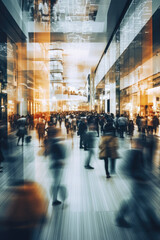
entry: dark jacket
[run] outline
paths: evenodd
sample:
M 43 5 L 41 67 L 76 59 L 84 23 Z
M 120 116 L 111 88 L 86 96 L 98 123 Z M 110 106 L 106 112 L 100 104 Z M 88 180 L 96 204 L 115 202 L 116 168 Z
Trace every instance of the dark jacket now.
M 86 132 L 87 128 L 87 126 L 84 122 L 80 122 L 78 129 L 78 135 L 82 135 Z

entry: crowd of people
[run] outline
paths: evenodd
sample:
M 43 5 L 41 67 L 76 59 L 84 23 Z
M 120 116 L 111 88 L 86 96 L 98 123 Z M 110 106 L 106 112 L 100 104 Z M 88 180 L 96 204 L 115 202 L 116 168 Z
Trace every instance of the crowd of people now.
M 147 153 L 146 157 L 150 163 L 150 168 L 152 164 L 153 155 L 157 140 L 153 134 L 154 133 L 156 134 L 159 123 L 157 116 L 153 116 L 152 121 L 150 117 L 144 119 L 144 118 L 137 115 L 135 122 L 123 114 L 114 116 L 113 114 L 105 113 L 98 114 L 97 112 L 54 112 L 50 113 L 40 113 L 35 115 L 27 115 L 26 117 L 17 115 L 13 115 L 9 117 L 10 125 L 13 130 L 17 129 L 17 135 L 18 139 L 17 144 L 18 146 L 22 138 L 22 147 L 25 139 L 27 143 L 31 141 L 31 136 L 27 136 L 28 129 L 31 130 L 36 129 L 38 134 L 39 146 L 43 146 L 46 139 L 48 139 L 53 136 L 57 127 L 61 128 L 63 122 L 66 129 L 66 136 L 71 136 L 72 140 L 72 147 L 74 143 L 73 138 L 74 134 L 77 134 L 79 137 L 79 148 L 88 151 L 88 155 L 84 165 L 86 169 L 95 169 L 91 164 L 92 157 L 94 156 L 94 148 L 97 147 L 97 142 L 96 137 L 100 137 L 99 143 L 99 159 L 103 159 L 105 168 L 106 177 L 109 178 L 111 177 L 110 172 L 115 174 L 116 170 L 116 159 L 119 158 L 118 149 L 118 137 L 123 139 L 123 138 L 128 135 L 132 141 L 134 133 L 135 125 L 137 125 L 137 129 L 136 133 L 139 135 L 143 142 L 145 147 L 147 146 Z M 110 162 L 110 170 L 109 172 L 108 165 L 109 160 Z
M 144 117 L 137 116 L 135 122 L 123 114 L 115 116 L 113 114 L 105 113 L 98 114 L 97 112 L 54 112 L 50 113 L 38 113 L 35 115 L 29 115 L 25 116 L 13 115 L 9 117 L 10 129 L 16 132 L 18 138 L 17 145 L 19 145 L 21 139 L 23 147 L 24 141 L 28 138 L 33 129 L 37 131 L 39 142 L 39 147 L 44 146 L 42 154 L 46 157 L 48 156 L 50 160 L 50 165 L 49 169 L 52 175 L 54 181 L 51 189 L 52 199 L 52 205 L 55 207 L 65 201 L 68 195 L 66 186 L 62 184 L 63 170 L 66 164 L 67 153 L 64 139 L 71 137 L 73 142 L 73 136 L 79 137 L 79 145 L 80 151 L 87 151 L 85 155 L 84 164 L 85 171 L 90 170 L 94 170 L 92 158 L 95 157 L 95 149 L 98 149 L 98 158 L 104 162 L 104 169 L 107 180 L 117 174 L 116 163 L 116 159 L 120 158 L 124 158 L 122 166 L 119 170 L 124 176 L 128 177 L 132 180 L 131 189 L 131 195 L 128 202 L 123 201 L 115 218 L 116 224 L 120 227 L 130 227 L 133 225 L 129 220 L 134 211 L 134 215 L 137 219 L 138 224 L 146 231 L 150 239 L 156 236 L 160 225 L 160 221 L 149 200 L 148 195 L 152 196 L 152 187 L 151 180 L 154 158 L 154 154 L 157 147 L 157 143 L 156 134 L 159 123 L 156 116 L 151 119 L 146 117 L 144 122 Z M 124 142 L 125 136 L 130 136 L 126 139 L 131 143 L 131 148 L 127 150 L 125 156 L 119 156 L 119 142 Z M 0 147 L 0 172 L 2 169 L 1 163 L 5 160 L 2 149 Z M 61 133 L 65 131 L 65 135 Z M 139 204 L 137 208 L 137 200 Z M 31 139 L 26 141 L 28 143 Z
M 97 137 L 104 135 L 107 130 L 109 124 L 113 127 L 112 132 L 113 130 L 115 136 L 122 138 L 127 135 L 132 138 L 134 134 L 135 126 L 137 125 L 138 132 L 141 133 L 143 138 L 150 134 L 156 134 L 159 124 L 159 120 L 156 115 L 152 116 L 144 117 L 137 115 L 135 121 L 124 114 L 114 116 L 112 113 L 103 113 L 99 114 L 96 112 L 52 112 L 51 114 L 47 113 L 40 113 L 33 115 L 21 116 L 17 114 L 10 115 L 9 118 L 10 128 L 12 132 L 17 129 L 21 130 L 16 134 L 21 136 L 21 132 L 27 133 L 27 129 L 30 130 L 37 129 L 39 137 L 39 142 L 44 139 L 45 134 L 46 136 L 51 127 L 57 127 L 57 124 L 59 124 L 60 129 L 63 121 L 65 126 L 67 135 L 71 134 L 72 138 L 75 132 L 77 132 L 77 135 L 80 136 L 80 142 L 79 147 L 86 149 L 87 141 L 86 133 L 90 127 L 91 123 L 94 127 L 94 131 L 97 133 Z M 22 143 L 24 142 L 24 138 L 22 138 Z M 20 138 L 18 142 L 19 144 Z

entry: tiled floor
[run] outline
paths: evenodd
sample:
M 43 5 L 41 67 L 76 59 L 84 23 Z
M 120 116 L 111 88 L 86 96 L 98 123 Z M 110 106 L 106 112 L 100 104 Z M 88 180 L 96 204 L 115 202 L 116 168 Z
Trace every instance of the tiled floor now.
M 156 234 L 150 237 L 141 229 L 137 231 L 137 226 L 130 228 L 121 228 L 116 225 L 115 218 L 122 201 L 130 199 L 131 193 L 131 180 L 121 174 L 120 169 L 121 164 L 124 162 L 123 158 L 117 159 L 117 174 L 113 175 L 111 179 L 105 179 L 104 162 L 98 159 L 98 144 L 99 138 L 96 139 L 97 142 L 95 150 L 95 155 L 92 164 L 95 169 L 93 170 L 88 170 L 84 168 L 84 162 L 88 152 L 81 149 L 79 149 L 79 138 L 75 133 L 73 140 L 69 137 L 66 136 L 64 126 L 61 127 L 64 135 L 64 143 L 67 149 L 67 156 L 65 168 L 63 170 L 63 175 L 61 184 L 67 188 L 68 196 L 64 203 L 58 206 L 52 206 L 52 201 L 51 190 L 53 182 L 53 176 L 50 167 L 50 158 L 43 155 L 44 147 L 39 147 L 36 131 L 35 130 L 31 131 L 32 138 L 32 142 L 22 147 L 20 146 L 16 146 L 16 138 L 15 134 L 10 134 L 10 149 L 5 151 L 8 157 L 8 160 L 4 162 L 4 170 L 0 177 L 1 200 L 6 201 L 3 193 L 6 188 L 11 183 L 17 179 L 33 180 L 39 183 L 45 188 L 49 203 L 47 216 L 47 220 L 36 240 L 93 240 L 111 240 L 116 239 L 120 240 L 141 239 L 158 239 L 158 235 Z M 150 201 L 154 201 L 154 206 L 158 214 L 160 209 L 159 200 L 160 192 L 158 186 L 159 169 L 158 168 L 159 161 L 158 159 L 159 155 L 158 148 L 155 155 L 155 175 L 153 183 L 156 194 L 154 200 L 152 197 Z M 127 149 L 130 148 L 130 141 L 128 137 L 124 139 L 119 139 L 119 152 L 121 157 L 123 157 Z M 131 217 L 130 221 L 136 225 L 136 220 Z

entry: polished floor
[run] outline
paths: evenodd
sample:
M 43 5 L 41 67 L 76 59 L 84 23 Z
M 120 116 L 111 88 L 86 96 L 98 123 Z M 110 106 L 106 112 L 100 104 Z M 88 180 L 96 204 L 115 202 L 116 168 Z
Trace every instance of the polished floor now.
M 11 133 L 9 138 L 10 144 L 10 150 L 5 150 L 9 159 L 3 163 L 4 168 L 3 173 L 0 173 L 1 207 L 5 199 L 4 191 L 15 179 L 26 179 L 33 180 L 39 183 L 45 188 L 49 203 L 47 217 L 47 221 L 39 231 L 35 239 L 42 240 L 112 240 L 116 239 L 121 240 L 158 239 L 158 234 L 154 235 L 153 238 L 149 237 L 146 232 L 136 226 L 136 219 L 132 218 L 129 220 L 134 226 L 130 228 L 123 228 L 116 226 L 115 217 L 122 202 L 129 199 L 131 195 L 131 180 L 121 173 L 120 168 L 124 161 L 123 157 L 126 150 L 130 148 L 130 141 L 128 136 L 124 139 L 119 139 L 119 153 L 121 158 L 117 160 L 116 170 L 116 174 L 109 179 L 105 178 L 104 162 L 98 159 L 98 147 L 99 137 L 96 138 L 97 144 L 94 157 L 91 164 L 95 170 L 89 170 L 84 168 L 84 163 L 88 153 L 82 149 L 79 149 L 79 137 L 75 134 L 72 139 L 69 135 L 68 138 L 63 124 L 62 129 L 64 136 L 64 142 L 66 146 L 67 152 L 66 166 L 63 170 L 63 176 L 61 184 L 67 188 L 68 196 L 66 200 L 60 205 L 56 206 L 52 206 L 52 201 L 51 190 L 53 182 L 52 172 L 49 169 L 50 158 L 44 156 L 44 146 L 39 146 L 36 130 L 31 131 L 32 138 L 32 142 L 23 146 L 16 146 L 17 139 L 15 133 Z M 151 199 L 154 203 L 155 211 L 160 212 L 159 198 L 160 194 L 159 183 L 159 157 L 160 159 L 159 147 L 155 153 L 155 163 L 153 172 L 152 181 L 156 194 Z M 58 199 L 61 200 L 61 195 Z

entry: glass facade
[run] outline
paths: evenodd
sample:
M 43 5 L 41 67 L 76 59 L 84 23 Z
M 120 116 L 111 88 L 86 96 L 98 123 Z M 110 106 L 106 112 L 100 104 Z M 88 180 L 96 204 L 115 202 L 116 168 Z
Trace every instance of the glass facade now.
M 137 114 L 144 116 L 148 115 L 159 114 L 159 99 L 158 95 L 160 95 L 159 88 L 159 73 L 160 71 L 159 60 L 160 43 L 158 35 L 160 29 L 158 24 L 160 16 L 159 5 L 150 0 L 133 0 L 125 14 L 108 48 L 104 54 L 100 63 L 99 64 L 95 74 L 95 82 L 98 86 L 103 81 L 104 75 L 106 80 L 105 83 L 106 87 L 104 99 L 107 99 L 105 110 L 109 109 L 107 105 L 110 99 L 110 112 L 115 113 L 125 113 L 131 117 L 129 118 L 135 118 Z M 103 59 L 105 59 L 105 64 L 103 60 Z
M 5 34 L 1 31 L 0 32 L 0 125 L 6 123 L 7 115 L 7 38 Z

